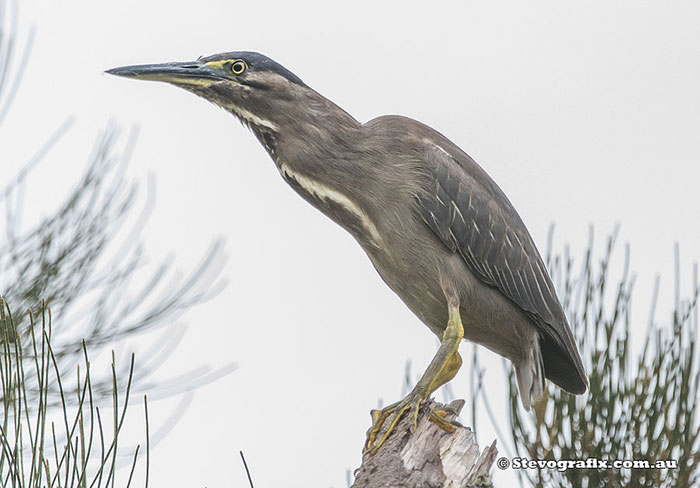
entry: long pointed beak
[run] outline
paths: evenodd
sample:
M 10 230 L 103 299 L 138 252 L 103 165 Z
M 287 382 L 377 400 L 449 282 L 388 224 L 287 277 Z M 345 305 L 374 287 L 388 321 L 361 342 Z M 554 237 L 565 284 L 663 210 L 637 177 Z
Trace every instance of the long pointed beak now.
M 119 67 L 107 70 L 106 73 L 118 76 L 147 80 L 159 81 L 176 84 L 196 85 L 205 86 L 209 85 L 215 81 L 227 79 L 222 71 L 199 61 L 192 62 L 176 62 L 157 64 L 139 65 Z

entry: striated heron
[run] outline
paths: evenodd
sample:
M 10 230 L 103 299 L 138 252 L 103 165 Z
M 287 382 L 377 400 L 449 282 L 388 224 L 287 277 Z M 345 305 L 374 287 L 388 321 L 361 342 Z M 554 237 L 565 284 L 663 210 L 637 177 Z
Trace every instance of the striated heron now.
M 252 131 L 270 155 L 284 180 L 302 197 L 350 233 L 362 247 L 385 282 L 441 340 L 441 346 L 413 390 L 402 400 L 372 414 L 373 421 L 365 448 L 372 455 L 381 446 L 403 414 L 409 411 L 415 426 L 420 403 L 454 377 L 463 362 L 457 350 L 463 337 L 487 348 L 510 360 L 515 368 L 521 402 L 527 410 L 543 395 L 545 377 L 569 392 L 581 395 L 587 388 L 586 374 L 561 304 L 534 241 L 510 201 L 484 170 L 468 155 L 436 130 L 404 116 L 381 116 L 363 124 L 305 84 L 300 78 L 273 60 L 255 52 L 228 52 L 185 62 L 120 67 L 106 71 L 113 75 L 171 83 L 203 97 L 230 112 Z M 453 427 L 443 419 L 444 412 L 434 411 L 431 418 L 449 432 Z

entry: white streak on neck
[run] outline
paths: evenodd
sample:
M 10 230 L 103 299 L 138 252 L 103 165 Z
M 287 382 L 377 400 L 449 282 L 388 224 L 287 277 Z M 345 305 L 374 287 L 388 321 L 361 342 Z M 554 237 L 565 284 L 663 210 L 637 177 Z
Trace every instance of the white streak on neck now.
M 237 106 L 231 106 L 231 110 L 240 118 L 244 120 L 246 123 L 255 125 L 265 127 L 273 131 L 277 131 L 277 126 L 269 120 L 263 119 L 256 115 L 251 112 Z
M 279 167 L 280 172 L 285 179 L 291 178 L 298 183 L 301 187 L 321 200 L 329 200 L 341 206 L 358 218 L 366 232 L 370 235 L 371 242 L 374 246 L 381 249 L 384 243 L 382 238 L 378 230 L 365 211 L 358 206 L 355 202 L 342 193 L 308 177 L 291 170 L 286 164 L 282 163 Z

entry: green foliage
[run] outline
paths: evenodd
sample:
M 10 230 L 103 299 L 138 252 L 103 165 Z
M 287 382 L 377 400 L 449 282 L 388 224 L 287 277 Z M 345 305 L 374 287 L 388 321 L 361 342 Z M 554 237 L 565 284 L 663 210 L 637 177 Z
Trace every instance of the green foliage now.
M 187 310 L 216 294 L 224 284 L 219 278 L 223 259 L 223 241 L 214 242 L 197 266 L 187 274 L 178 273 L 171 257 L 165 259 L 148 274 L 142 245 L 139 238 L 153 204 L 151 191 L 143 208 L 136 208 L 137 184 L 126 176 L 126 168 L 135 139 L 132 133 L 121 149 L 117 130 L 110 126 L 97 138 L 84 171 L 75 175 L 75 185 L 55 208 L 47 209 L 43 219 L 30 225 L 22 224 L 24 202 L 40 202 L 44 196 L 35 190 L 31 180 L 40 170 L 39 163 L 51 157 L 50 149 L 71 126 L 69 119 L 45 142 L 29 130 L 24 145 L 36 148 L 35 156 L 13 177 L 5 173 L 0 191 L 0 296 L 12 304 L 19 312 L 13 319 L 19 334 L 29 337 L 33 324 L 26 311 L 39 309 L 44 301 L 54 312 L 56 319 L 53 325 L 52 345 L 55 358 L 61 369 L 73 368 L 83 355 L 83 341 L 95 355 L 139 334 L 167 327 L 161 339 L 147 356 L 148 361 L 139 366 L 138 389 L 154 391 L 155 385 L 148 379 L 175 349 L 184 331 L 176 321 Z M 0 126 L 22 84 L 22 76 L 29 61 L 32 33 L 24 40 L 16 28 L 18 12 L 17 2 L 0 0 Z M 164 395 L 176 394 L 209 382 L 232 370 L 232 364 L 213 372 L 203 368 L 167 382 L 160 381 L 158 387 Z M 110 377 L 94 377 L 92 386 L 96 396 L 111 396 L 112 382 Z M 75 390 L 78 386 L 72 378 L 66 378 L 66 390 Z M 68 161 L 59 161 L 60 166 L 67 166 Z
M 35 324 L 35 317 L 29 312 L 29 319 L 34 326 L 28 328 L 29 338 L 18 334 L 9 308 L 4 300 L 0 300 L 0 329 L 4 338 L 0 349 L 0 379 L 2 390 L 2 423 L 0 427 L 0 482 L 3 487 L 22 488 L 114 487 L 117 476 L 118 439 L 123 426 L 130 395 L 134 369 L 133 354 L 130 363 L 126 385 L 120 386 L 113 354 L 111 373 L 113 418 L 103 420 L 93 392 L 90 361 L 85 343 L 82 348 L 83 360 L 76 373 L 77 378 L 74 402 L 70 402 L 63 387 L 62 375 L 51 342 L 51 313 L 42 306 L 39 319 L 40 324 Z M 130 486 L 141 448 L 137 445 L 126 481 L 118 486 Z M 148 477 L 148 416 L 146 408 L 146 485 Z M 52 416 L 50 406 L 53 402 L 61 405 L 61 414 Z
M 587 252 L 579 275 L 573 273 L 573 260 L 567 256 L 550 260 L 553 279 L 557 284 L 589 375 L 590 392 L 578 397 L 567 393 L 549 383 L 543 401 L 536 405 L 533 416 L 520 409 L 514 371 L 509 372 L 509 391 L 512 435 L 517 455 L 530 459 L 569 460 L 586 460 L 592 458 L 611 461 L 616 459 L 647 460 L 652 464 L 660 460 L 677 460 L 678 466 L 672 469 L 568 469 L 564 471 L 546 469 L 518 471 L 522 481 L 532 486 L 599 487 L 692 487 L 700 482 L 700 422 L 694 408 L 700 389 L 700 368 L 696 346 L 698 323 L 697 299 L 698 295 L 697 266 L 694 270 L 694 286 L 692 299 L 682 302 L 676 289 L 676 304 L 669 327 L 656 327 L 652 313 L 640 355 L 634 355 L 631 337 L 640 328 L 632 325 L 630 312 L 633 281 L 628 272 L 628 249 L 625 254 L 624 270 L 614 289 L 610 289 L 610 269 L 614 240 L 611 236 L 604 256 L 598 265 L 594 266 L 592 244 Z

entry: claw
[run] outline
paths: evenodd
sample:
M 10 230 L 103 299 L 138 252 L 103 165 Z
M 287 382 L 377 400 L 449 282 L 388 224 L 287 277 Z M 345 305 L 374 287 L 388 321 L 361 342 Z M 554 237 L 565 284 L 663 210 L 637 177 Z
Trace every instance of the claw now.
M 415 432 L 420 405 L 423 399 L 415 395 L 410 395 L 401 401 L 386 407 L 381 410 L 372 410 L 370 413 L 373 421 L 373 425 L 368 432 L 365 448 L 365 453 L 373 456 L 384 443 L 396 426 L 405 412 L 410 409 L 413 414 L 413 424 L 410 431 Z M 391 417 L 391 422 L 382 436 L 377 441 L 377 436 L 381 431 L 383 424 Z
M 444 418 L 448 415 L 448 411 L 442 410 L 432 409 L 430 414 L 429 420 L 434 423 L 440 428 L 446 432 L 451 433 L 455 431 L 455 426 L 449 421 Z
M 412 395 L 403 400 L 387 407 L 381 410 L 373 410 L 370 412 L 373 422 L 372 426 L 368 432 L 367 439 L 364 452 L 370 456 L 374 456 L 392 432 L 404 414 L 409 410 L 412 417 L 412 424 L 410 428 L 411 432 L 415 434 L 421 404 L 424 400 Z M 444 410 L 431 409 L 429 420 L 448 433 L 454 432 L 455 428 L 451 422 L 446 419 L 448 412 Z M 378 435 L 381 433 L 383 424 L 389 419 L 392 419 L 388 427 L 381 437 L 377 440 Z
M 413 414 L 413 422 L 410 430 L 414 434 L 417 428 L 417 424 L 418 416 L 420 408 L 420 403 L 418 402 L 419 403 L 415 403 L 411 406 Z

